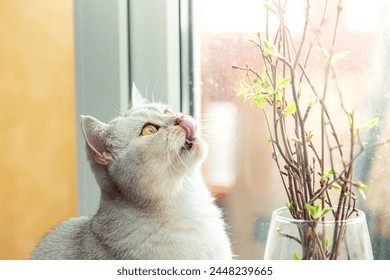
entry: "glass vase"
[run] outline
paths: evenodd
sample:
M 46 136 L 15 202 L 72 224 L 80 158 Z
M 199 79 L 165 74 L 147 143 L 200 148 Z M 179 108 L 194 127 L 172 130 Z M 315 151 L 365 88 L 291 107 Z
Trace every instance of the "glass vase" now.
M 290 213 L 289 209 L 285 207 L 275 210 L 273 213 L 267 238 L 264 259 L 269 260 L 296 260 L 300 259 L 307 260 L 373 260 L 372 250 L 365 214 L 359 210 L 355 211 L 352 216 L 346 220 L 336 222 L 336 221 L 329 219 L 331 213 L 328 213 L 327 221 L 317 220 L 298 220 L 293 218 Z

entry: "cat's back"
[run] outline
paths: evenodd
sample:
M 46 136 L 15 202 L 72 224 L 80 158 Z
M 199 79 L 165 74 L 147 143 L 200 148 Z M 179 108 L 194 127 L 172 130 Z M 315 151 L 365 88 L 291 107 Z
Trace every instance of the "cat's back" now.
M 40 241 L 38 245 L 32 254 L 30 259 L 81 259 L 84 257 L 80 255 L 80 249 L 82 241 L 89 233 L 89 225 L 92 218 L 84 216 L 82 217 L 71 218 L 61 223 L 48 232 Z

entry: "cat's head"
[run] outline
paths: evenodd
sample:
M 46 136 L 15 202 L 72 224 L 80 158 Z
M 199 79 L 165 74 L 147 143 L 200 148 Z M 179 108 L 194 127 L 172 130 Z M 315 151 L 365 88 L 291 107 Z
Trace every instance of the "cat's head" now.
M 135 191 L 149 196 L 153 191 L 155 196 L 164 195 L 176 190 L 169 188 L 182 179 L 197 169 L 207 153 L 207 146 L 200 134 L 197 122 L 192 118 L 179 113 L 172 112 L 167 105 L 149 102 L 143 99 L 133 85 L 132 96 L 132 108 L 123 116 L 118 117 L 106 124 L 90 116 L 81 116 L 82 130 L 86 141 L 87 153 L 97 180 L 108 180 L 107 175 L 119 187 L 121 192 L 133 196 Z M 96 173 L 105 172 L 105 175 Z M 159 189 L 160 184 L 164 189 Z

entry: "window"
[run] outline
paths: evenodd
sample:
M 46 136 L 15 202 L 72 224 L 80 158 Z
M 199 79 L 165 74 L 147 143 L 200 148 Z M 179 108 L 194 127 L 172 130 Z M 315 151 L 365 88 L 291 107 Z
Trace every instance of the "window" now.
M 173 109 L 190 113 L 201 119 L 211 150 L 203 168 L 206 181 L 218 198 L 218 202 L 223 208 L 231 233 L 235 253 L 242 259 L 262 259 L 269 222 L 273 209 L 283 206 L 286 200 L 284 192 L 267 143 L 268 137 L 265 121 L 259 108 L 247 106 L 235 94 L 239 89 L 239 82 L 243 77 L 243 72 L 232 69 L 232 65 L 255 65 L 260 68 L 259 54 L 244 38 L 256 36 L 256 32 L 265 32 L 264 20 L 266 14 L 261 0 L 224 1 L 220 0 L 166 0 L 162 1 L 146 0 L 118 0 L 114 6 L 110 0 L 75 1 L 76 51 L 76 64 L 78 104 L 78 113 L 104 114 L 103 119 L 107 120 L 115 116 L 115 109 L 124 109 L 127 105 L 128 86 L 134 80 L 141 92 L 148 88 L 156 94 L 155 99 L 169 103 Z M 364 135 L 364 142 L 371 143 L 390 138 L 390 123 L 386 122 L 389 102 L 390 78 L 390 45 L 389 21 L 390 3 L 384 0 L 366 1 L 365 0 L 345 1 L 343 18 L 340 22 L 337 51 L 350 51 L 349 55 L 338 62 L 338 83 L 332 83 L 329 92 L 335 98 L 328 101 L 340 104 L 336 92 L 340 89 L 346 103 L 358 112 L 362 122 L 373 117 L 380 117 L 380 123 Z M 367 199 L 359 205 L 368 215 L 375 259 L 390 259 L 390 210 L 386 207 L 390 194 L 389 181 L 390 149 L 388 145 L 369 151 L 359 160 L 355 173 L 358 178 L 368 184 Z M 83 155 L 84 143 L 79 134 L 79 158 L 80 214 L 92 214 L 97 207 L 99 191 Z M 321 12 L 326 2 L 328 11 L 319 41 L 327 46 L 327 32 L 334 21 L 331 11 L 335 9 L 338 0 L 311 1 L 312 20 L 309 24 L 308 38 L 312 37 L 322 17 Z M 299 39 L 304 24 L 306 0 L 288 1 L 286 19 L 293 37 Z M 320 66 L 325 62 L 319 50 L 315 49 L 308 69 L 321 84 L 324 76 Z M 98 85 L 96 81 L 105 83 L 103 98 L 108 92 L 115 96 L 91 104 L 87 102 Z M 276 32 L 277 20 L 270 18 L 269 32 Z M 332 114 L 343 122 L 339 111 L 333 109 Z M 96 67 L 95 62 L 112 62 Z
M 255 0 L 229 1 L 215 0 L 196 1 L 195 28 L 199 30 L 196 45 L 199 51 L 200 77 L 202 115 L 206 122 L 210 153 L 207 161 L 204 166 L 206 181 L 214 192 L 224 195 L 220 202 L 225 209 L 227 221 L 231 228 L 234 251 L 243 259 L 262 258 L 269 220 L 273 209 L 283 206 L 286 200 L 276 167 L 271 158 L 271 149 L 267 146 L 268 136 L 265 120 L 259 108 L 243 104 L 243 100 L 235 95 L 239 88 L 239 83 L 245 73 L 232 69 L 232 65 L 244 66 L 247 62 L 251 65 L 261 69 L 258 50 L 245 40 L 248 37 L 256 37 L 257 32 L 265 33 L 265 9 L 261 1 Z M 388 30 L 390 26 L 386 15 L 390 8 L 388 1 L 381 0 L 370 2 L 360 1 L 345 1 L 336 47 L 337 51 L 347 51 L 351 53 L 337 63 L 337 83 L 331 81 L 328 96 L 329 107 L 336 107 L 340 103 L 337 91 L 342 92 L 345 103 L 354 108 L 362 122 L 375 117 L 380 117 L 380 124 L 364 134 L 364 142 L 373 143 L 390 138 L 390 124 L 386 122 L 389 100 L 390 34 Z M 387 222 L 390 216 L 390 211 L 386 206 L 390 193 L 389 185 L 390 173 L 386 167 L 390 162 L 390 147 L 386 145 L 365 153 L 358 162 L 355 171 L 356 177 L 368 184 L 367 199 L 358 206 L 367 212 L 373 244 L 374 258 L 379 259 L 390 259 L 390 226 Z M 333 26 L 337 1 L 311 1 L 311 16 L 307 38 L 313 38 L 322 18 L 323 9 L 327 2 L 327 12 L 319 39 L 320 44 L 326 45 L 330 39 L 327 33 Z M 300 39 L 305 17 L 306 1 L 288 1 L 286 19 L 294 39 Z M 324 75 L 323 68 L 324 59 L 317 47 L 311 58 L 308 70 L 319 84 L 323 84 Z M 338 108 L 330 112 L 341 123 L 345 118 Z M 270 16 L 269 32 L 276 32 L 278 22 Z

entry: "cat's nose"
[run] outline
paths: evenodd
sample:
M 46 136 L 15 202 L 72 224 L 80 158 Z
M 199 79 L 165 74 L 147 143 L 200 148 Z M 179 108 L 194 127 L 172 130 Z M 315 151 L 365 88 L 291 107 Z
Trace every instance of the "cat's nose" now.
M 186 120 L 183 115 L 180 117 L 176 119 L 176 124 L 184 129 L 186 133 L 186 139 L 190 141 L 191 141 L 195 140 L 196 136 L 196 124 L 189 120 Z

